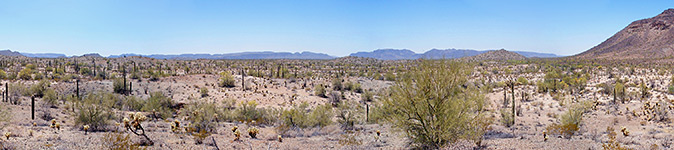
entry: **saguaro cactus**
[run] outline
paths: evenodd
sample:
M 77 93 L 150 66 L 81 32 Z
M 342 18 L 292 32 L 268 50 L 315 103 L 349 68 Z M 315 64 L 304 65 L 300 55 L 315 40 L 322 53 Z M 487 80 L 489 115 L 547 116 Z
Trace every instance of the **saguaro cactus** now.
M 35 118 L 35 96 L 31 96 L 31 119 L 34 120 Z

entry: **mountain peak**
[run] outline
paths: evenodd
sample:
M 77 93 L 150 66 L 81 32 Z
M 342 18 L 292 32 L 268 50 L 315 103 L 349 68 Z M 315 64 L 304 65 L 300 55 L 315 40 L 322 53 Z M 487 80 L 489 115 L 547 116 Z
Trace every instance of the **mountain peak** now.
M 670 8 L 664 11 L 660 14 L 657 16 L 659 16 L 674 15 L 674 8 Z
M 667 9 L 660 14 L 654 17 L 635 21 L 617 33 L 598 45 L 576 56 L 583 58 L 618 59 L 651 58 L 657 58 L 661 57 L 674 56 L 674 9 Z

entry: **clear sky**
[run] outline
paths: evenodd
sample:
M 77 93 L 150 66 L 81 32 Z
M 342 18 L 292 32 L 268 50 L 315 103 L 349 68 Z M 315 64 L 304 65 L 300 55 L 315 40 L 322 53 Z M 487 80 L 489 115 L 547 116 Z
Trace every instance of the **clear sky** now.
M 319 52 L 337 56 L 345 56 L 351 53 L 386 48 L 409 49 L 419 53 L 433 48 L 442 49 L 452 48 L 467 49 L 501 49 L 554 53 L 564 55 L 576 54 L 595 46 L 623 28 L 633 21 L 654 16 L 669 8 L 674 7 L 672 0 L 456 0 L 387 0 L 377 1 L 355 0 L 308 0 L 304 1 L 284 0 L 263 1 L 247 0 L 234 1 L 222 0 L 211 1 L 113 0 L 84 0 L 76 1 L 46 0 L 42 1 L 24 0 L 0 0 L 0 49 L 34 53 L 63 53 L 69 55 L 79 55 L 87 53 L 98 53 L 105 56 L 113 54 L 132 53 L 144 54 L 225 53 L 251 51 Z

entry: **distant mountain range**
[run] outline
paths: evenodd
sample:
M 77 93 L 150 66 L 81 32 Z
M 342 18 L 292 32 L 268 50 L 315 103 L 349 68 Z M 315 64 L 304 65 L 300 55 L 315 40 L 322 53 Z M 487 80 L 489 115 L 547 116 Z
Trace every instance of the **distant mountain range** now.
M 297 52 L 293 53 L 287 52 L 275 52 L 266 51 L 262 52 L 248 52 L 219 54 L 177 54 L 173 55 L 169 54 L 153 54 L 149 55 L 133 54 L 110 55 L 108 58 L 116 58 L 128 56 L 140 56 L 158 59 L 172 59 L 183 60 L 206 59 L 333 59 L 337 57 L 321 53 L 305 52 Z M 430 50 L 424 53 L 418 54 L 410 50 L 404 49 L 381 49 L 370 52 L 363 52 L 353 53 L 349 56 L 372 58 L 383 60 L 420 59 L 418 58 L 439 59 L 451 59 L 479 55 L 493 50 L 482 51 L 463 49 L 444 49 L 446 50 L 434 49 Z M 50 58 L 69 57 L 64 54 L 48 53 L 24 53 L 7 50 L 0 51 L 0 55 L 11 56 L 21 56 L 41 58 Z M 558 55 L 545 53 L 525 52 L 513 51 L 526 57 L 538 57 L 542 58 L 553 57 L 559 57 Z M 101 57 L 98 53 L 83 54 L 82 56 Z
M 158 54 L 146 55 L 132 54 L 112 55 L 108 58 L 115 58 L 127 56 L 141 56 L 153 58 L 158 59 L 177 59 L 181 60 L 204 59 L 332 59 L 336 57 L 321 53 L 305 52 L 297 52 L 293 53 L 287 52 L 272 52 L 267 51 L 263 52 L 243 52 L 239 53 L 217 54 L 186 54 L 172 55 Z
M 380 49 L 370 52 L 359 52 L 350 54 L 350 56 L 363 57 L 385 60 L 413 59 L 425 58 L 430 59 L 444 59 L 442 58 L 450 59 L 474 56 L 494 50 L 488 50 L 482 51 L 466 49 L 447 49 L 443 50 L 437 49 L 432 49 L 423 53 L 416 53 L 410 50 L 406 49 Z M 524 56 L 528 58 L 534 58 L 532 57 L 542 58 L 561 57 L 555 54 L 545 53 L 530 52 L 518 51 L 511 51 Z

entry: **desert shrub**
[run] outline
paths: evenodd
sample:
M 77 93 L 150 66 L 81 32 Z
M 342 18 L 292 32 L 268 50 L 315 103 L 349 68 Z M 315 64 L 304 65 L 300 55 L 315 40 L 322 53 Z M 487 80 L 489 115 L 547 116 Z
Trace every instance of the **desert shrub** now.
M 236 117 L 237 115 L 237 120 L 242 121 L 248 122 L 255 121 L 257 125 L 258 124 L 270 124 L 276 122 L 276 120 L 278 120 L 280 112 L 278 110 L 272 109 L 258 108 L 257 106 L 257 102 L 255 101 L 249 101 L 245 102 L 240 102 L 238 109 L 237 107 L 234 113 Z
M 292 108 L 285 110 L 281 111 L 281 122 L 283 127 L 290 128 L 290 127 L 297 128 L 322 127 L 328 126 L 328 125 L 332 124 L 332 116 L 333 118 L 332 106 L 328 104 L 316 106 L 317 107 L 312 110 L 309 109 L 309 104 L 305 102 L 301 103 L 303 104 L 293 106 Z
M 524 85 L 530 84 L 529 83 L 529 82 L 526 78 L 522 77 L 518 77 L 517 80 L 518 83 Z
M 335 77 L 332 81 L 332 86 L 333 90 L 338 91 L 339 91 L 343 90 L 342 79 L 336 78 Z
M 343 129 L 347 130 L 351 130 L 354 129 L 355 124 L 359 124 L 363 117 L 363 116 L 358 114 L 364 114 L 363 112 L 363 108 L 358 105 L 357 103 L 353 103 L 348 101 L 344 101 L 340 103 L 339 103 L 336 112 L 337 110 L 337 121 Z
M 353 89 L 354 83 L 349 81 L 350 82 L 345 82 L 343 85 L 343 89 L 347 91 L 352 91 Z
M 202 99 L 203 97 L 207 97 L 210 95 L 208 94 L 209 92 L 208 88 L 204 87 L 202 87 L 200 88 L 200 92 Z
M 141 110 L 144 105 L 144 101 L 141 99 L 135 96 L 126 96 L 125 99 L 123 108 L 126 110 L 133 111 L 141 111 Z
M 114 118 L 110 112 L 110 109 L 99 105 L 89 103 L 85 103 L 85 104 L 80 105 L 77 112 L 75 113 L 77 114 L 76 118 L 75 123 L 77 126 L 88 125 L 91 127 L 92 131 L 101 130 L 107 126 L 109 121 L 110 120 Z
M 566 138 L 571 138 L 580 128 L 582 121 L 583 114 L 591 108 L 591 104 L 590 106 L 588 106 L 582 103 L 571 106 L 566 112 L 561 115 L 560 116 L 559 120 L 560 124 L 553 123 L 553 124 L 547 127 L 548 133 L 560 135 L 564 136 Z
M 485 99 L 480 90 L 473 86 L 465 86 L 468 82 L 467 78 L 470 74 L 472 67 L 463 63 L 444 60 L 421 60 L 419 65 L 411 70 L 408 75 L 397 80 L 395 84 L 390 89 L 390 95 L 383 99 L 384 108 L 389 109 L 389 113 L 388 118 L 395 127 L 405 132 L 413 144 L 422 148 L 438 148 L 448 143 L 456 142 L 457 140 L 462 139 L 473 141 L 479 144 L 486 129 L 484 125 L 489 124 L 489 120 L 484 112 Z
M 309 115 L 309 119 L 308 122 L 310 127 L 321 127 L 321 128 L 332 124 L 333 111 L 332 106 L 328 104 L 323 104 L 325 105 L 319 105 L 314 108 Z
M 25 68 L 23 69 L 18 73 L 18 77 L 21 79 L 26 80 L 31 80 L 32 78 L 32 76 L 33 70 L 29 68 Z
M 340 92 L 338 91 L 332 91 L 328 97 L 329 98 L 329 102 L 334 106 L 336 106 L 340 104 L 342 100 L 342 96 Z
M 101 137 L 101 139 L 102 147 L 106 149 L 113 150 L 138 150 L 142 149 L 139 144 L 134 143 L 133 141 L 129 139 L 129 135 L 127 135 L 119 133 L 106 133 L 105 136 Z
M 220 73 L 220 78 L 218 84 L 221 87 L 226 87 L 228 88 L 235 87 L 235 80 L 234 78 L 229 71 L 224 71 Z
M 364 102 L 369 102 L 373 101 L 373 94 L 370 92 L 368 91 L 366 91 L 362 93 L 361 96 L 361 100 Z
M 58 101 L 58 97 L 55 91 L 51 89 L 47 89 L 44 93 L 43 99 L 46 104 L 53 108 L 57 107 L 59 103 Z
M 121 109 L 123 106 L 123 102 L 120 97 L 121 96 L 111 93 L 101 92 L 98 92 L 94 93 L 90 93 L 85 96 L 83 100 L 84 103 L 94 104 L 109 108 Z
M 199 102 L 195 102 L 188 105 L 183 112 L 182 116 L 187 116 L 187 120 L 191 122 L 191 128 L 194 128 L 193 131 L 204 131 L 210 133 L 215 131 L 216 122 L 220 120 L 220 116 L 223 116 L 222 112 L 218 109 L 217 105 L 211 103 Z
M 6 106 L 2 105 L 4 106 L 0 106 L 0 130 L 4 129 L 8 124 L 8 120 L 9 122 L 12 116 L 11 111 L 11 109 L 6 108 Z
M 0 80 L 4 79 L 8 79 L 6 78 L 8 77 L 5 71 L 1 69 L 0 70 Z
M 512 127 L 510 126 L 514 125 L 514 119 L 512 113 L 510 109 L 502 109 L 500 110 L 501 118 L 501 122 L 504 126 L 508 127 Z
M 388 81 L 394 81 L 396 80 L 396 76 L 391 72 L 387 72 L 384 76 L 385 80 Z
M 315 90 L 315 95 L 320 97 L 327 98 L 326 93 L 325 87 L 323 85 L 319 84 L 317 85 L 316 85 L 314 89 L 315 89 L 314 92 Z
M 305 128 L 309 126 L 308 119 L 308 108 L 309 104 L 305 102 L 304 102 L 299 105 L 296 105 L 289 109 L 285 110 L 283 110 L 281 114 L 282 122 L 282 126 L 289 127 L 294 127 Z
M 45 80 L 41 80 L 41 81 L 36 84 L 35 84 L 30 87 L 31 95 L 33 95 L 37 97 L 43 97 L 44 95 L 44 93 L 50 85 L 49 81 Z
M 171 98 L 167 97 L 160 92 L 155 92 L 150 94 L 150 97 L 146 100 L 144 105 L 141 109 L 141 111 L 148 112 L 156 112 L 157 116 L 156 117 L 162 118 L 164 119 L 172 117 L 176 110 L 172 109 L 172 108 L 174 104 L 173 100 Z
M 363 91 L 363 90 L 360 83 L 354 83 L 352 86 L 351 90 L 354 92 L 358 93 L 362 93 Z
M 125 86 L 129 86 L 125 84 L 123 79 L 119 78 L 117 78 L 113 80 L 113 90 L 115 93 L 124 94 L 126 91 L 127 90 Z

